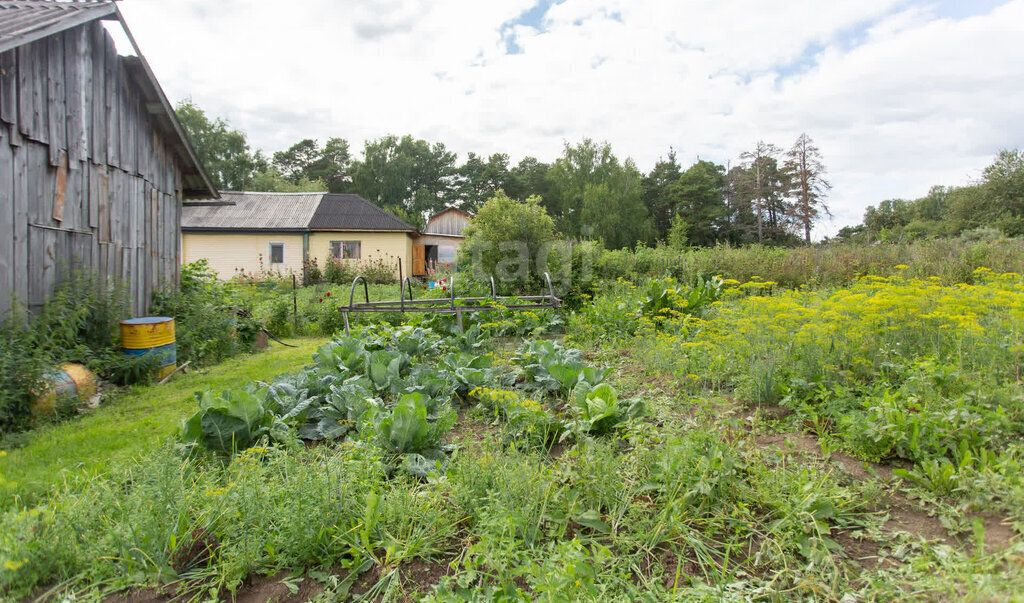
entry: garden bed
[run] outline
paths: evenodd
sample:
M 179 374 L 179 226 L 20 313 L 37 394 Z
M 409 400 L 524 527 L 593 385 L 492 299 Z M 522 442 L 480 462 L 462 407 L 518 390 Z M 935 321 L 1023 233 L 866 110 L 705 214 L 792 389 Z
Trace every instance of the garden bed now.
M 864 278 L 843 288 L 783 290 L 762 279 L 744 284 L 711 279 L 688 285 L 666 280 L 609 283 L 588 306 L 570 316 L 565 341 L 549 341 L 532 327 L 511 340 L 490 338 L 478 323 L 459 333 L 448 324 L 374 325 L 322 345 L 303 364 L 243 387 L 202 392 L 179 439 L 31 504 L 17 504 L 2 516 L 3 587 L 16 594 L 155 596 L 342 600 L 359 593 L 371 600 L 675 600 L 683 598 L 946 599 L 1007 599 L 1024 590 L 1021 532 L 1024 487 L 1019 473 L 1024 404 L 1015 371 L 1024 286 L 1019 275 L 977 273 L 969 286 L 906 277 Z

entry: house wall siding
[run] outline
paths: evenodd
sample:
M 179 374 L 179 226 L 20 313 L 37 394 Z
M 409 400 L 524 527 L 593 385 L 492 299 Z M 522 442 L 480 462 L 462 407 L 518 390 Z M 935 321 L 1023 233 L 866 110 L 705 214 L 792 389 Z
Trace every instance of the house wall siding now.
M 184 233 L 182 237 L 183 243 L 183 262 L 188 263 L 205 258 L 222 280 L 229 280 L 241 269 L 248 273 L 257 273 L 261 271 L 260 254 L 262 254 L 262 269 L 284 275 L 291 274 L 302 275 L 303 259 L 303 235 L 291 233 L 269 233 L 247 234 L 225 233 Z M 284 243 L 284 264 L 270 264 L 269 245 L 273 243 Z
M 381 259 L 394 266 L 394 273 L 397 279 L 398 273 L 398 266 L 397 259 L 401 258 L 403 274 L 408 277 L 412 259 L 412 238 L 408 233 L 399 232 L 348 231 L 350 232 L 314 232 L 310 234 L 309 249 L 309 256 L 316 259 L 321 269 L 330 255 L 330 241 L 361 241 L 361 256 L 362 261 Z

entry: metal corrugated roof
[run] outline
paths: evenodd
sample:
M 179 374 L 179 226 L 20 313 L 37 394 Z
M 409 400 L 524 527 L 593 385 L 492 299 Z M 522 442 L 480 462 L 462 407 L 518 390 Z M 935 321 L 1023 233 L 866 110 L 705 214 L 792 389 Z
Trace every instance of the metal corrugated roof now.
M 416 232 L 414 227 L 387 212 L 358 195 L 352 194 L 323 194 L 323 200 L 310 223 L 310 229 L 373 230 L 406 231 Z
M 58 2 L 51 0 L 0 0 L 0 53 L 8 50 L 93 20 L 116 14 L 117 10 L 114 2 L 107 0 L 82 0 Z
M 306 230 L 325 193 L 293 193 L 229 192 L 221 191 L 219 200 L 187 202 L 183 205 L 181 222 L 182 230 Z

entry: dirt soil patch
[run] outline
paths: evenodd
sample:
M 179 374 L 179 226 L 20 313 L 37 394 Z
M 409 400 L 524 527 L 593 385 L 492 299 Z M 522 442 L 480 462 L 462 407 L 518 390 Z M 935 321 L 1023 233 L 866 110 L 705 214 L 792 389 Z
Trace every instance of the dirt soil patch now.
M 795 413 L 792 409 L 776 405 L 751 403 L 747 403 L 742 406 L 747 410 L 752 411 L 759 411 L 773 419 L 781 420 Z
M 553 459 L 557 459 L 561 458 L 564 454 L 572 445 L 561 442 L 557 442 L 551 446 L 548 452 L 549 456 Z
M 455 443 L 460 443 L 468 445 L 477 445 L 489 438 L 496 428 L 489 424 L 472 419 L 466 409 L 461 409 L 457 412 L 458 416 L 456 424 L 447 435 L 448 441 Z
M 899 494 L 892 494 L 878 506 L 887 511 L 890 517 L 882 526 L 886 532 L 905 532 L 917 535 L 928 541 L 936 541 L 953 546 L 970 546 L 972 542 L 971 535 L 952 536 L 940 520 L 918 504 Z M 799 433 L 785 433 L 760 436 L 755 441 L 758 447 L 786 447 L 787 443 L 795 450 L 808 455 L 834 462 L 846 473 L 857 480 L 866 480 L 876 476 L 887 483 L 896 479 L 893 471 L 897 466 L 863 461 L 841 452 L 833 452 L 827 459 L 823 456 L 817 439 L 810 435 Z M 991 513 L 981 513 L 971 517 L 981 517 L 985 529 L 984 544 L 987 551 L 1004 550 L 1017 535 L 1002 515 Z
M 918 535 L 926 540 L 936 541 L 955 546 L 956 540 L 950 536 L 948 532 L 937 518 L 930 515 L 923 509 L 902 496 L 893 495 L 886 502 L 890 517 L 882 527 L 888 532 L 905 532 Z
M 291 574 L 287 571 L 281 571 L 271 576 L 250 576 L 239 590 L 235 598 L 235 603 L 261 603 L 265 602 L 288 603 L 298 603 L 307 601 L 324 590 L 322 585 L 312 578 L 303 578 L 298 584 L 298 589 L 294 594 L 283 581 Z
M 700 567 L 695 560 L 685 559 L 680 560 L 674 552 L 666 548 L 659 547 L 641 559 L 638 568 L 639 572 L 646 578 L 657 578 L 655 560 L 661 568 L 660 581 L 665 589 L 670 590 L 678 586 L 684 586 L 689 582 L 688 578 L 702 576 Z
M 833 540 L 842 547 L 845 554 L 850 562 L 857 567 L 864 569 L 872 569 L 877 568 L 880 562 L 890 565 L 897 565 L 896 561 L 886 558 L 880 558 L 879 553 L 881 546 L 872 539 L 865 537 L 856 537 L 848 530 L 838 530 L 829 535 Z
M 787 443 L 795 450 L 824 460 L 828 460 L 839 464 L 843 471 L 858 480 L 869 479 L 875 475 L 884 481 L 894 480 L 893 467 L 885 464 L 862 461 L 844 453 L 836 451 L 827 457 L 823 455 L 818 440 L 811 435 L 800 433 L 783 433 L 760 436 L 755 439 L 756 446 L 763 448 L 774 446 L 780 448 L 786 447 Z
M 452 566 L 455 556 L 436 560 L 416 559 L 400 566 L 400 575 L 403 583 L 421 592 L 429 591 L 430 587 L 437 584 L 441 578 L 454 573 Z

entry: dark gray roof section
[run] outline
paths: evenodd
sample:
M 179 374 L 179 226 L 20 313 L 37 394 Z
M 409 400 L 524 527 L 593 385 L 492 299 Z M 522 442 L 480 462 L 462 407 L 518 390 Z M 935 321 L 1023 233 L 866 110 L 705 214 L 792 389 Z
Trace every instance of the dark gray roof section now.
M 183 231 L 306 231 L 325 193 L 287 193 L 237 192 L 221 191 L 219 200 L 204 200 L 184 203 L 182 210 L 181 225 Z
M 415 228 L 359 196 L 352 194 L 329 194 L 323 194 L 323 199 L 309 224 L 310 230 L 361 230 L 404 231 L 415 232 Z
M 96 19 L 107 18 L 116 20 L 117 8 L 113 1 L 105 0 L 80 0 L 72 2 L 57 2 L 50 0 L 0 0 L 0 53 Z

